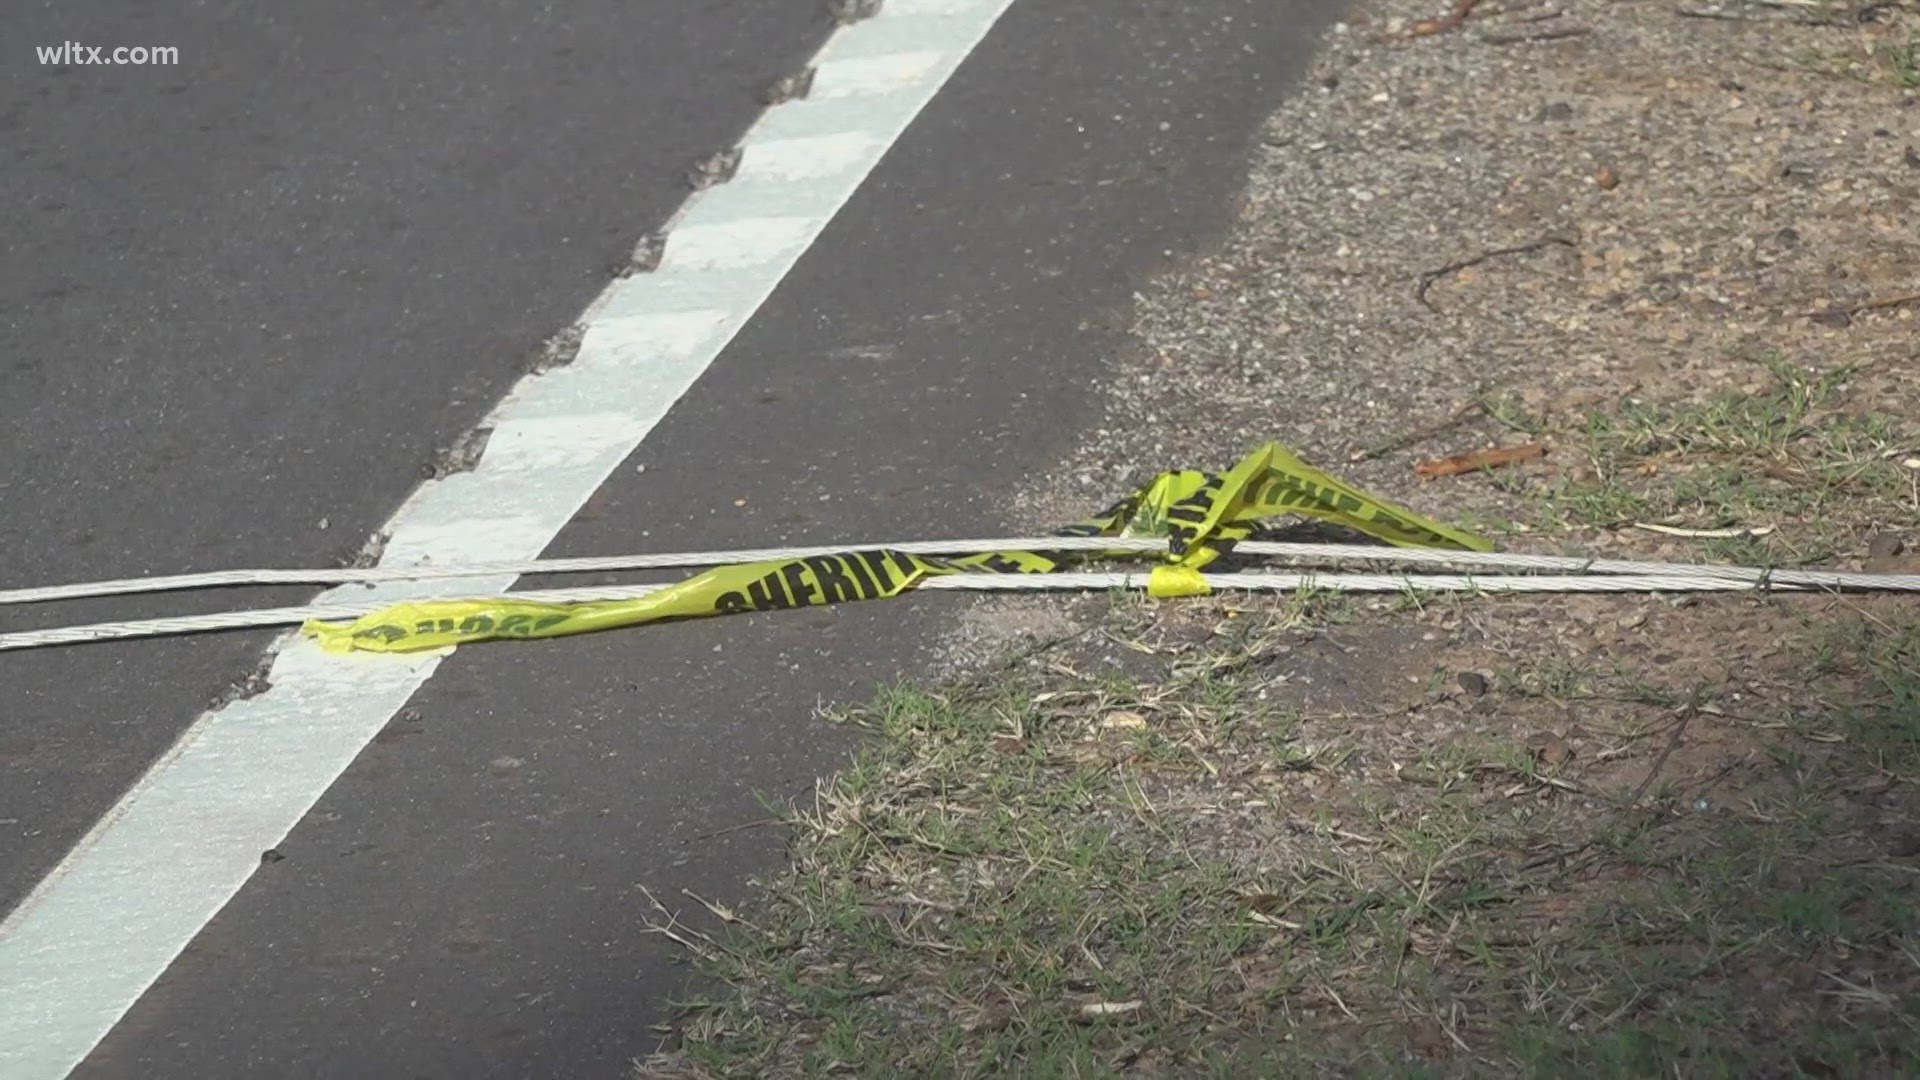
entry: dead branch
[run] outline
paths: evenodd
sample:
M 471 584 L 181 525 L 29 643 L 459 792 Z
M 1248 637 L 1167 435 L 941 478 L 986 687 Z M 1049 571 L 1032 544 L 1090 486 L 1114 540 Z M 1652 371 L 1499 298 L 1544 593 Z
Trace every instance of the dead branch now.
M 1416 292 L 1416 299 L 1431 311 L 1439 311 L 1426 297 L 1433 284 L 1448 275 L 1502 256 L 1530 253 L 1556 244 L 1571 248 L 1576 246 L 1574 241 L 1559 236 L 1550 236 L 1525 245 L 1491 250 L 1423 274 Z

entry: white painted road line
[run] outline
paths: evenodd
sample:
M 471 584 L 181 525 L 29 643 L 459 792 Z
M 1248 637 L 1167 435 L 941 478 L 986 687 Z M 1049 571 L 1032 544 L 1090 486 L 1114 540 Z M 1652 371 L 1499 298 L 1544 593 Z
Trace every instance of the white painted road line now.
M 816 57 L 813 93 L 769 109 L 742 140 L 742 166 L 730 182 L 695 193 L 675 216 L 659 270 L 616 281 L 590 306 L 580 352 L 571 365 L 523 379 L 486 421 L 496 434 L 474 470 L 423 484 L 390 520 L 382 565 L 533 559 L 720 353 L 1013 0 L 889 0 L 878 16 L 837 30 Z M 202 715 L 0 925 L 0 1078 L 22 1080 L 63 1077 L 79 1063 L 252 875 L 264 851 L 277 845 L 436 668 L 439 657 L 332 656 L 289 636 L 278 643 L 267 692 Z M 398 599 L 434 593 L 444 585 L 426 581 L 332 590 L 318 603 Z M 475 593 L 504 590 L 515 579 L 503 577 L 463 583 Z

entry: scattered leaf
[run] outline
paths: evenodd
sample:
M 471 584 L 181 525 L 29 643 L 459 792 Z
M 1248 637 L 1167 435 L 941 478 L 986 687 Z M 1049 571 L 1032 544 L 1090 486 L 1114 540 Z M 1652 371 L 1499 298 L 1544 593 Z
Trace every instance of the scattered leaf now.
M 1101 728 L 1110 729 L 1145 730 L 1148 725 L 1146 719 L 1142 714 L 1132 711 L 1122 710 L 1107 714 L 1100 722 Z

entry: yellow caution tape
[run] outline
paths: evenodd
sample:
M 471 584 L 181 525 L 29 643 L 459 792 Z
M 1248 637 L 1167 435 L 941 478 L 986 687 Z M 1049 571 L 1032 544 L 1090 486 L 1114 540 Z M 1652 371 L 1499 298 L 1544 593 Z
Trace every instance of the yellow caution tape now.
M 310 621 L 302 629 L 328 651 L 414 652 L 501 638 L 548 638 L 668 619 L 799 607 L 896 596 L 932 575 L 965 572 L 1045 573 L 1101 553 L 994 552 L 940 560 L 886 549 L 715 568 L 645 597 L 628 600 L 559 604 L 515 600 L 511 597 L 401 603 L 346 623 Z M 1239 540 L 1252 535 L 1260 519 L 1290 513 L 1338 522 L 1395 545 L 1489 551 L 1492 543 L 1392 505 L 1312 467 L 1277 444 L 1267 444 L 1222 474 L 1188 470 L 1169 471 L 1091 519 L 1057 530 L 1061 536 L 1167 537 L 1167 562 L 1152 569 L 1148 592 L 1154 597 L 1201 596 L 1211 591 L 1199 571 Z
M 1398 546 L 1490 551 L 1493 545 L 1483 537 L 1452 528 L 1385 501 L 1309 465 L 1275 442 L 1255 450 L 1225 474 L 1186 470 L 1163 473 L 1144 488 L 1087 521 L 1058 531 L 1064 536 L 1167 536 L 1171 560 L 1202 567 L 1222 553 L 1221 546 L 1252 535 L 1260 519 L 1292 513 L 1335 522 Z
M 414 652 L 501 638 L 551 638 L 672 618 L 782 609 L 896 596 L 930 574 L 958 572 L 959 567 L 946 561 L 886 549 L 718 567 L 648 596 L 627 600 L 556 604 L 514 600 L 512 596 L 396 604 L 345 623 L 310 621 L 302 629 L 328 651 Z
M 1193 567 L 1178 564 L 1155 566 L 1149 576 L 1148 594 L 1156 598 L 1169 598 L 1209 594 L 1211 589 L 1201 572 Z

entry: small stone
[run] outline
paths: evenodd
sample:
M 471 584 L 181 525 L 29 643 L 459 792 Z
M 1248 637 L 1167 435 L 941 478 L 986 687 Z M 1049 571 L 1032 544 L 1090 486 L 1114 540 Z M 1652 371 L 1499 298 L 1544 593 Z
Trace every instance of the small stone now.
M 1836 309 L 1813 314 L 1809 320 L 1820 325 L 1836 328 L 1847 328 L 1854 322 L 1851 313 L 1841 309 Z
M 1920 169 L 1920 154 L 1912 145 L 1905 148 L 1903 157 L 1905 165 L 1910 168 Z
M 1549 767 L 1557 767 L 1567 761 L 1572 755 L 1572 751 L 1565 739 L 1550 732 L 1538 732 L 1527 738 L 1527 746 L 1541 763 Z
M 1469 671 L 1462 671 L 1457 676 L 1457 684 L 1469 695 L 1477 698 L 1486 695 L 1490 690 L 1489 680 L 1483 675 L 1477 672 Z
M 1546 122 L 1545 121 L 1568 120 L 1574 116 L 1574 111 L 1571 105 L 1565 102 L 1555 102 L 1543 106 L 1536 112 L 1535 117 L 1536 121 Z
M 1867 557 L 1863 560 L 1862 569 L 1869 573 L 1910 573 L 1909 560 L 1900 558 L 1907 547 L 1900 537 L 1892 533 L 1883 532 L 1872 538 L 1867 549 Z
M 1897 534 L 1883 532 L 1873 537 L 1869 543 L 1867 551 L 1870 558 L 1892 558 L 1901 555 L 1905 549 L 1904 542 Z
M 1610 166 L 1603 166 L 1595 176 L 1595 183 L 1603 190 L 1613 191 L 1619 185 L 1620 179 L 1616 171 Z
M 270 848 L 265 850 L 261 853 L 260 860 L 264 864 L 276 863 L 285 859 L 285 855 L 276 849 Z

